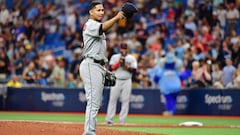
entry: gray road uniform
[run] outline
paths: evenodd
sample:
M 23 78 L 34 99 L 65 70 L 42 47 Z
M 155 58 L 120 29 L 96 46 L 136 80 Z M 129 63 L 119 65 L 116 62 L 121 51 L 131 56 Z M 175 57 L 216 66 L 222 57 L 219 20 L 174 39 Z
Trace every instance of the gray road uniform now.
M 108 122 L 113 123 L 113 118 L 116 113 L 116 107 L 118 99 L 120 98 L 121 104 L 121 110 L 119 116 L 119 121 L 120 123 L 124 123 L 127 117 L 129 110 L 129 104 L 132 88 L 132 72 L 131 72 L 124 68 L 120 66 L 114 71 L 113 72 L 115 73 L 117 80 L 116 79 L 116 84 L 113 88 L 112 86 L 110 92 L 110 97 L 108 105 L 106 120 Z M 127 66 L 132 68 L 133 69 L 137 69 L 137 62 L 135 58 L 131 55 L 127 54 L 125 57 L 125 62 Z M 111 58 L 109 64 L 112 65 L 118 63 L 119 60 L 121 56 L 121 54 L 114 54 Z
M 105 35 L 102 31 L 102 25 L 100 22 L 90 19 L 85 23 L 85 24 L 83 28 L 83 39 L 84 43 L 83 52 L 84 59 L 80 65 L 80 75 L 84 83 L 85 95 L 86 95 L 87 103 L 85 115 L 84 135 L 95 135 L 96 125 L 96 117 L 101 104 L 102 99 L 102 94 L 104 86 L 104 77 L 106 72 L 104 67 L 104 63 L 106 63 L 107 59 L 105 55 L 106 49 L 106 40 Z

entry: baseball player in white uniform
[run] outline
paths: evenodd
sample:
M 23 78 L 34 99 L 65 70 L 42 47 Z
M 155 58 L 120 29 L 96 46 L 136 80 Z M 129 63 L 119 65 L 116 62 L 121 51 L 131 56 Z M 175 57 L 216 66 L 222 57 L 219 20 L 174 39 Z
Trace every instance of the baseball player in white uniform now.
M 111 88 L 110 93 L 110 97 L 108 105 L 106 120 L 106 121 L 108 125 L 112 125 L 113 123 L 113 118 L 116 113 L 116 107 L 118 99 L 120 98 L 121 104 L 121 110 L 119 116 L 119 122 L 121 123 L 125 123 L 129 110 L 129 105 L 132 88 L 132 73 L 136 71 L 137 67 L 137 60 L 131 55 L 127 53 L 128 49 L 127 45 L 126 43 L 122 43 L 121 45 L 120 43 L 120 54 L 114 54 L 111 58 L 109 64 L 111 69 L 115 74 L 117 79 L 116 80 L 116 85 L 112 87 Z
M 106 71 L 104 66 L 107 61 L 107 59 L 105 55 L 106 51 L 106 38 L 104 32 L 112 27 L 114 23 L 121 19 L 126 19 L 121 11 L 115 16 L 109 20 L 102 23 L 101 21 L 104 16 L 104 8 L 102 3 L 98 1 L 94 1 L 90 3 L 89 14 L 89 18 L 83 27 L 83 53 L 84 59 L 80 65 L 80 75 L 83 81 L 84 85 L 85 93 L 87 101 L 87 104 L 85 112 L 85 122 L 84 131 L 83 135 L 96 135 L 96 117 L 101 104 L 102 93 L 103 91 Z

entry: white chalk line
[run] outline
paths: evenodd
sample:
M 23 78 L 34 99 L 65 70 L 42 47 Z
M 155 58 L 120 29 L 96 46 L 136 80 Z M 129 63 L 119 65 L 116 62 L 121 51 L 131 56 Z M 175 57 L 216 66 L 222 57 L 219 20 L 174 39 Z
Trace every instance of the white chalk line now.
M 85 124 L 82 122 L 73 122 L 59 121 L 47 121 L 33 120 L 0 120 L 0 122 L 21 122 L 36 123 L 40 123 L 55 124 Z
M 70 125 L 75 124 L 84 125 L 84 122 L 75 122 L 59 121 L 51 121 L 35 120 L 0 120 L 0 123 L 9 122 L 21 122 L 34 123 L 38 123 L 55 124 L 68 124 Z M 143 124 L 129 123 L 119 124 L 121 123 L 117 123 L 112 125 L 113 126 L 121 126 L 125 127 L 130 126 L 149 127 L 176 127 L 174 128 L 181 127 L 191 127 L 189 126 L 180 126 L 176 124 Z M 216 128 L 224 127 L 222 128 L 238 128 L 236 129 L 240 128 L 240 125 L 204 125 L 202 126 L 195 126 L 193 127 L 208 128 L 210 127 L 211 128 L 217 127 Z M 102 122 L 103 123 L 98 123 L 99 126 L 107 126 L 107 124 Z

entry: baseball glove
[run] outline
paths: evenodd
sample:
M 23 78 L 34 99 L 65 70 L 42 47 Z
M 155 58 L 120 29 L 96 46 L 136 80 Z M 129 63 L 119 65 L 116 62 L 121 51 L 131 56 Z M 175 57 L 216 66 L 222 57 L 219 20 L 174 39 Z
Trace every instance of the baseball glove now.
M 106 71 L 105 78 L 104 86 L 114 86 L 116 83 L 116 78 L 115 74 L 109 71 Z
M 138 10 L 135 5 L 129 2 L 128 2 L 124 3 L 124 4 L 121 9 L 121 10 L 124 14 L 124 15 L 127 19 L 131 18 L 134 14 L 134 13 L 138 12 Z

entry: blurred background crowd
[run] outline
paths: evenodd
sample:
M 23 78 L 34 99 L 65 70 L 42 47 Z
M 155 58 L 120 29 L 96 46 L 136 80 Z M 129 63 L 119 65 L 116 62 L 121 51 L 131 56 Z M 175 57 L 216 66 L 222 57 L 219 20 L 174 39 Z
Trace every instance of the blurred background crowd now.
M 119 44 L 123 42 L 127 43 L 129 47 L 129 53 L 133 55 L 138 61 L 138 67 L 137 71 L 133 76 L 133 88 L 140 88 L 155 89 L 154 78 L 154 70 L 160 59 L 163 59 L 168 52 L 174 53 L 176 58 L 180 60 L 183 66 L 179 70 L 183 88 L 240 88 L 240 20 L 239 18 L 240 0 L 121 0 L 104 0 L 105 13 L 105 17 L 103 21 L 109 19 L 119 11 L 123 3 L 129 1 L 134 3 L 138 7 L 139 11 L 131 20 L 123 20 L 118 22 L 111 31 L 107 31 L 107 55 L 109 59 L 114 54 L 119 52 Z M 0 82 L 6 84 L 10 87 L 51 87 L 82 88 L 83 86 L 79 73 L 79 65 L 82 59 L 81 38 L 81 27 L 88 18 L 88 7 L 91 1 L 87 0 L 0 0 L 1 4 L 0 15 Z

